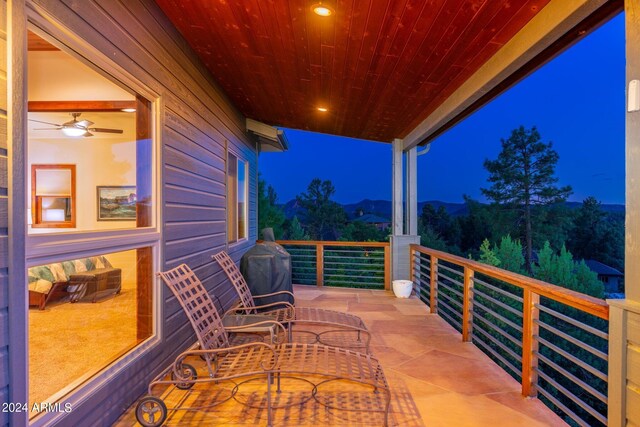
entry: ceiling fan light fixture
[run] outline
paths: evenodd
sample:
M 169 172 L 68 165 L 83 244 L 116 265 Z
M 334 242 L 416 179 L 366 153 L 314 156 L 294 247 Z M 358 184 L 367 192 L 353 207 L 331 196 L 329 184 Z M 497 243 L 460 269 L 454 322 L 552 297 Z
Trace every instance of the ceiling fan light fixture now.
M 119 134 L 123 134 L 123 129 L 104 128 L 90 127 L 95 123 L 87 119 L 78 120 L 78 117 L 82 114 L 78 112 L 74 112 L 70 114 L 74 119 L 65 123 L 59 124 L 33 119 L 28 119 L 31 121 L 52 126 L 51 128 L 36 128 L 33 130 L 51 130 L 62 131 L 65 136 L 72 137 L 89 137 L 93 136 L 93 132 Z
M 316 15 L 323 17 L 328 17 L 334 14 L 335 13 L 335 9 L 326 1 L 317 1 L 312 4 L 311 9 Z
M 84 136 L 87 131 L 88 130 L 74 127 L 62 127 L 62 132 L 67 136 L 71 137 L 75 137 Z

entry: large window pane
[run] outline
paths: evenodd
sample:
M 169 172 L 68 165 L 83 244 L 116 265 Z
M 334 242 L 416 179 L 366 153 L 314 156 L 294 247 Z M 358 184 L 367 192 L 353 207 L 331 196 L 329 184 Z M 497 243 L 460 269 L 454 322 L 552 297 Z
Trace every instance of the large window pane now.
M 248 224 L 247 220 L 248 214 L 248 208 L 247 204 L 248 194 L 248 171 L 247 162 L 238 158 L 233 154 L 229 153 L 227 160 L 227 206 L 228 242 L 234 242 L 248 237 Z
M 149 101 L 111 81 L 65 52 L 55 49 L 43 51 L 28 51 L 29 72 L 28 89 L 29 106 L 28 121 L 28 168 L 38 168 L 29 175 L 28 191 L 31 196 L 28 208 L 29 232 L 35 234 L 75 231 L 91 231 L 152 226 L 152 179 L 151 110 Z M 58 197 L 57 203 L 66 205 L 65 220 L 56 220 L 64 210 L 57 208 L 45 213 L 41 205 L 43 196 L 47 196 L 63 184 L 67 185 L 66 192 L 52 195 Z M 73 168 L 76 179 L 65 181 L 59 172 L 59 165 Z M 55 219 L 47 221 L 46 216 Z
M 65 260 L 28 268 L 29 303 L 32 308 L 29 312 L 29 392 L 30 408 L 35 403 L 54 402 L 98 372 L 152 334 L 152 323 L 150 314 L 151 300 L 152 264 L 151 247 Z
M 242 239 L 247 237 L 247 172 L 246 163 L 243 161 L 238 161 L 238 188 L 237 192 L 238 196 L 237 201 L 237 210 L 238 214 L 237 218 L 238 228 L 238 238 Z

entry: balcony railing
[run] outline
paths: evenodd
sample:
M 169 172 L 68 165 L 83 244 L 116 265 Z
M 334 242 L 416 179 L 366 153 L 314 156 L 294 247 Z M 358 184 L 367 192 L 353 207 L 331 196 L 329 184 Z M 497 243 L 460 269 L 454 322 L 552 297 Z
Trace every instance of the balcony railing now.
M 388 242 L 352 242 L 330 241 L 301 241 L 283 240 L 277 242 L 285 247 L 292 257 L 293 282 L 297 284 L 376 289 L 390 289 L 390 247 Z
M 607 425 L 608 318 L 609 310 L 605 301 L 531 278 L 450 254 L 411 244 L 411 273 L 420 297 L 430 308 L 431 312 L 439 315 L 462 334 L 462 340 L 474 343 L 507 372 L 522 383 L 522 395 L 537 397 L 559 414 L 570 424 L 584 426 Z

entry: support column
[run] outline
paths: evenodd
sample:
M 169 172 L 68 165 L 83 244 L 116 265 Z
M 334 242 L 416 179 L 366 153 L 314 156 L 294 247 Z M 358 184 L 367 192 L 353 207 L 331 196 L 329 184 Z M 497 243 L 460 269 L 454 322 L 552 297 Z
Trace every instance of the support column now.
M 407 234 L 413 236 L 418 235 L 418 224 L 417 201 L 417 148 L 415 147 L 406 152 L 406 230 Z
M 406 193 L 404 190 L 403 143 L 402 139 L 394 139 L 393 144 L 392 176 L 393 184 L 393 203 L 391 247 L 392 262 L 391 275 L 391 280 L 406 279 L 410 278 L 410 244 L 420 242 L 417 233 L 417 202 L 416 187 L 417 183 L 416 166 L 416 156 L 415 149 L 408 153 L 407 158 Z M 408 215 L 405 229 L 404 203 L 405 193 L 407 200 L 407 211 Z
M 609 300 L 610 307 L 609 320 L 609 360 L 614 363 L 608 363 L 608 425 L 614 427 L 622 427 L 627 425 L 626 406 L 627 362 L 627 312 L 626 307 L 614 300 Z
M 403 227 L 403 165 L 403 141 L 400 139 L 394 139 L 392 146 L 393 153 L 392 154 L 392 235 L 402 235 L 404 230 Z
M 625 288 L 626 300 L 608 300 L 610 307 L 609 324 L 608 425 L 612 427 L 640 424 L 640 392 L 638 388 L 640 381 L 640 170 L 637 166 L 640 161 L 640 111 L 632 109 L 629 101 L 633 96 L 629 90 L 631 81 L 640 79 L 640 0 L 625 0 L 626 37 L 626 72 L 627 100 L 625 120 L 626 130 L 625 140 L 626 150 L 626 214 L 625 237 Z
M 640 161 L 640 111 L 626 111 L 626 229 L 625 252 L 625 288 L 626 298 L 640 303 L 640 169 L 638 165 Z M 640 0 L 625 0 L 626 31 L 626 74 L 627 96 L 627 108 L 631 95 L 628 91 L 631 80 L 640 80 Z

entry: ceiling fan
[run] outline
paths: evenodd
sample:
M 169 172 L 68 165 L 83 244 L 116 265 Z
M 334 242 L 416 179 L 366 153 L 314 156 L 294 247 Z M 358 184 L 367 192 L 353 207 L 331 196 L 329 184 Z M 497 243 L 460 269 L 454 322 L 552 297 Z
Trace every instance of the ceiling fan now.
M 33 119 L 29 119 L 30 121 L 50 125 L 56 127 L 50 128 L 36 128 L 33 130 L 61 130 L 67 136 L 77 137 L 80 136 L 89 137 L 93 136 L 93 132 L 122 134 L 124 130 L 118 129 L 101 128 L 91 127 L 94 123 L 88 120 L 77 120 L 81 113 L 77 112 L 70 113 L 73 118 L 73 120 L 60 124 L 51 123 Z

